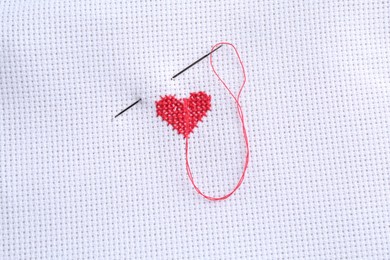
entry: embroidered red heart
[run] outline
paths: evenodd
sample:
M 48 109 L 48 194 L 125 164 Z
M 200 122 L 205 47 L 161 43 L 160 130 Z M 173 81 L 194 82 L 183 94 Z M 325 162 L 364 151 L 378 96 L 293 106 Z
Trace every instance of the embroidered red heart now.
M 159 101 L 156 102 L 157 115 L 166 121 L 176 129 L 178 133 L 184 135 L 184 137 L 189 137 L 189 135 L 206 114 L 211 108 L 211 97 L 204 92 L 198 92 L 196 93 L 191 93 L 189 98 L 178 99 L 174 96 L 170 95 L 162 97 Z

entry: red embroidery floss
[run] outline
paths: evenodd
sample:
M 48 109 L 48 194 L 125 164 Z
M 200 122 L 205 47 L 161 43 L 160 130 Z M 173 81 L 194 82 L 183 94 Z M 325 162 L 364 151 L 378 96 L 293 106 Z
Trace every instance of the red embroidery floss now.
M 206 195 L 198 188 L 194 181 L 192 173 L 189 162 L 189 134 L 192 130 L 191 125 L 191 116 L 189 112 L 191 105 L 188 101 L 188 99 L 184 99 L 184 114 L 186 125 L 185 137 L 186 141 L 185 149 L 186 157 L 186 168 L 188 176 L 194 188 L 200 195 L 209 200 L 213 201 L 217 201 L 224 200 L 228 198 L 236 192 L 241 185 L 245 177 L 246 172 L 248 167 L 250 151 L 249 150 L 249 142 L 245 125 L 244 115 L 239 98 L 240 99 L 241 94 L 246 82 L 246 75 L 244 66 L 240 56 L 235 46 L 228 42 L 222 42 L 215 44 L 212 48 L 210 56 L 210 64 L 213 72 L 217 77 L 234 100 L 237 107 L 237 110 L 240 121 L 246 149 L 245 159 L 242 173 L 239 180 L 235 186 L 231 191 L 224 195 L 220 197 L 214 197 Z M 233 48 L 241 66 L 242 71 L 243 75 L 243 81 L 236 96 L 228 86 L 223 80 L 217 72 L 213 64 L 212 53 L 215 49 L 221 47 L 222 45 L 226 45 Z

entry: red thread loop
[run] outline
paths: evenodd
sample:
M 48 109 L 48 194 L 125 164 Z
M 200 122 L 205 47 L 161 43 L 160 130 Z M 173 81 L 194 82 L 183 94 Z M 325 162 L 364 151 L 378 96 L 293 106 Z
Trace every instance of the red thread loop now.
M 246 148 L 246 153 L 244 165 L 242 173 L 240 178 L 238 182 L 232 191 L 223 196 L 219 197 L 214 197 L 206 195 L 198 188 L 193 179 L 193 176 L 190 168 L 189 161 L 189 138 L 188 134 L 185 138 L 186 140 L 186 168 L 188 176 L 193 186 L 198 193 L 205 198 L 209 200 L 214 201 L 224 200 L 228 198 L 236 192 L 243 182 L 248 165 L 249 161 L 249 142 L 245 125 L 244 115 L 239 99 L 246 82 L 246 75 L 243 63 L 239 54 L 235 46 L 228 42 L 220 42 L 213 46 L 211 52 L 217 48 L 222 45 L 227 45 L 233 48 L 240 63 L 243 74 L 243 81 L 241 86 L 236 97 L 227 85 L 222 79 L 216 71 L 213 65 L 212 54 L 210 54 L 210 64 L 214 74 L 216 75 L 219 80 L 223 85 L 230 95 L 234 100 L 236 104 L 239 118 L 241 122 L 242 130 Z M 188 102 L 185 99 L 184 104 L 184 111 L 186 126 L 189 124 Z

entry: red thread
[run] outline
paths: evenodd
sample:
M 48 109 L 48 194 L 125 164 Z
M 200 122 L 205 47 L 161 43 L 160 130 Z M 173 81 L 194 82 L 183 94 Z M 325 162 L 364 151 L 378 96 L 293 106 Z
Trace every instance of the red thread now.
M 239 101 L 240 96 L 246 82 L 246 75 L 243 63 L 239 54 L 236 48 L 233 44 L 226 42 L 220 42 L 213 46 L 211 52 L 215 49 L 222 45 L 227 45 L 233 48 L 240 63 L 242 69 L 243 75 L 243 81 L 241 86 L 236 97 L 232 92 L 225 82 L 224 82 L 216 71 L 213 65 L 212 54 L 210 54 L 210 64 L 213 72 L 217 77 L 234 100 L 236 104 L 239 117 L 241 122 L 242 130 L 246 148 L 246 153 L 244 165 L 242 174 L 238 182 L 232 191 L 223 196 L 219 197 L 214 197 L 206 195 L 197 187 L 193 179 L 193 176 L 190 168 L 189 161 L 189 132 L 191 132 L 193 128 L 192 127 L 190 113 L 185 112 L 192 109 L 191 104 L 188 100 L 184 100 L 184 109 L 185 121 L 186 125 L 190 131 L 184 131 L 188 134 L 185 134 L 186 144 L 185 150 L 186 152 L 186 167 L 188 176 L 193 186 L 198 193 L 205 198 L 209 200 L 214 201 L 224 200 L 228 198 L 237 191 L 237 190 L 241 185 L 244 180 L 249 161 L 249 142 L 245 125 L 244 114 L 241 105 Z
M 178 99 L 174 96 L 164 96 L 160 100 L 156 102 L 157 115 L 161 117 L 171 125 L 180 134 L 184 135 L 184 137 L 188 138 L 190 134 L 197 125 L 211 108 L 211 97 L 204 92 L 199 92 L 195 93 L 191 93 L 189 98 Z

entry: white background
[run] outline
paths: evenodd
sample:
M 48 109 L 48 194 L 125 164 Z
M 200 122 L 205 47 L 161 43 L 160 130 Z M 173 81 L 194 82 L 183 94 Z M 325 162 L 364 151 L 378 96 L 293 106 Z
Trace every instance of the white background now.
M 390 48 L 390 3 L 386 1 L 164 1 L 96 1 L 77 3 L 73 1 L 3 1 L 0 7 L 0 259 L 304 259 L 390 259 Z M 179 98 L 188 96 L 190 92 L 205 91 L 212 96 L 212 110 L 191 136 L 190 158 L 195 180 L 208 195 L 223 195 L 233 187 L 241 173 L 245 149 L 233 101 L 212 73 L 206 60 L 172 81 L 173 75 L 208 51 L 218 41 L 229 41 L 236 45 L 247 69 L 248 81 L 241 100 L 246 117 L 251 149 L 251 159 L 245 182 L 234 196 L 224 202 L 210 202 L 198 195 L 191 186 L 185 172 L 184 139 L 156 116 L 155 103 L 162 95 L 174 94 Z M 236 91 L 242 78 L 231 49 L 223 47 L 214 54 L 218 71 Z M 113 116 L 139 98 L 143 101 L 115 120 Z

